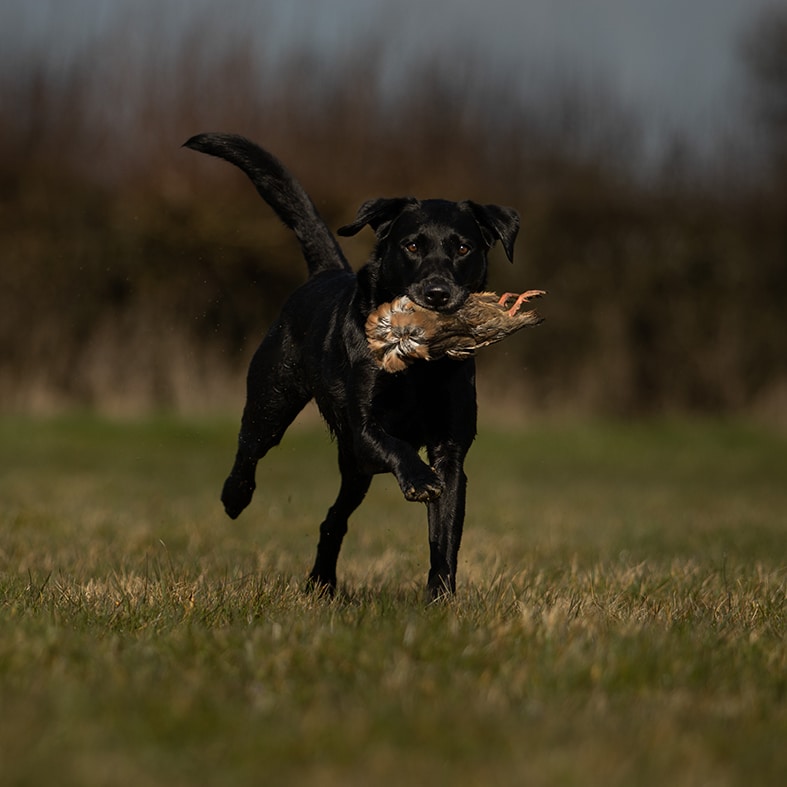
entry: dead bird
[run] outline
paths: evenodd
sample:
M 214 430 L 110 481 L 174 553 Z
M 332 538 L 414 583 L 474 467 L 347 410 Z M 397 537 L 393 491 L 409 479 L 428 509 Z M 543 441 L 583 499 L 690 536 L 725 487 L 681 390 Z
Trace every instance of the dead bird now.
M 392 373 L 401 371 L 416 360 L 432 360 L 445 356 L 460 359 L 472 356 L 477 349 L 498 342 L 524 327 L 538 325 L 545 319 L 535 310 L 520 312 L 522 305 L 547 294 L 542 290 L 530 290 L 521 294 L 485 292 L 471 294 L 459 309 L 451 313 L 439 312 L 421 307 L 406 296 L 401 296 L 380 306 L 369 314 L 366 324 L 367 340 L 374 359 L 380 368 Z

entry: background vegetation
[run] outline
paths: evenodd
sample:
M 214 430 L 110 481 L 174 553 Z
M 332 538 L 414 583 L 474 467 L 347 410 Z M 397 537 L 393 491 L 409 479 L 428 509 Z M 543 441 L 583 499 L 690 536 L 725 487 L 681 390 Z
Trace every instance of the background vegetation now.
M 605 85 L 558 78 L 524 92 L 515 75 L 477 62 L 413 61 L 392 85 L 385 40 L 373 40 L 329 62 L 308 51 L 292 53 L 266 68 L 266 29 L 236 37 L 231 47 L 215 47 L 218 14 L 202 16 L 185 36 L 139 42 L 119 26 L 67 61 L 44 58 L 41 50 L 20 53 L 1 71 L 0 104 L 7 109 L 0 132 L 0 231 L 3 241 L 0 275 L 0 407 L 36 411 L 75 405 L 111 410 L 235 408 L 248 356 L 285 296 L 305 275 L 296 247 L 239 173 L 178 148 L 193 132 L 233 129 L 272 148 L 302 180 L 332 227 L 350 219 L 361 199 L 405 193 L 500 202 L 520 209 L 524 223 L 515 266 L 496 256 L 490 281 L 496 289 L 546 287 L 548 324 L 482 355 L 486 385 L 526 408 L 616 413 L 675 411 L 782 411 L 787 381 L 783 310 L 787 281 L 785 154 L 785 15 L 775 11 L 741 42 L 741 67 L 749 76 L 741 123 L 755 146 L 729 142 L 704 159 L 679 139 L 655 160 L 647 151 L 648 128 Z M 355 265 L 366 259 L 368 237 L 346 245 Z

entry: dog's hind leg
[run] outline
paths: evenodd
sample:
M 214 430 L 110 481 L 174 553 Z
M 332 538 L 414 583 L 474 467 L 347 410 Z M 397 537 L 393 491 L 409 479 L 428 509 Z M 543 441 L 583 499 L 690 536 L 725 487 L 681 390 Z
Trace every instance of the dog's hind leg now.
M 337 498 L 320 527 L 320 535 L 315 563 L 309 577 L 310 584 L 318 589 L 323 589 L 332 594 L 335 590 L 337 582 L 336 573 L 336 566 L 343 539 L 348 529 L 348 519 L 364 498 L 369 488 L 372 476 L 359 472 L 351 461 L 347 461 L 340 452 L 339 463 L 342 476 L 340 491 Z
M 251 500 L 256 487 L 255 476 L 257 463 L 270 449 L 279 444 L 287 428 L 311 398 L 311 394 L 296 372 L 298 360 L 288 357 L 287 344 L 281 341 L 280 331 L 274 328 L 265 338 L 252 359 L 247 380 L 247 398 L 242 418 L 237 451 L 233 467 L 224 485 L 221 497 L 226 513 L 233 519 L 237 518 Z

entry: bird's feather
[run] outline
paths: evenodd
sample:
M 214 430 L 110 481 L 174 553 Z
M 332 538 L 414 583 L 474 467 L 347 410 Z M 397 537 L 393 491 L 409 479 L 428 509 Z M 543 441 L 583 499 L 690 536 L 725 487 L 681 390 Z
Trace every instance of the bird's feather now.
M 406 296 L 402 296 L 380 306 L 369 315 L 366 325 L 367 338 L 373 358 L 382 369 L 391 373 L 401 371 L 416 360 L 432 360 L 446 356 L 458 359 L 470 357 L 480 348 L 498 342 L 524 327 L 538 325 L 544 318 L 535 310 L 521 311 L 521 305 L 547 294 L 540 290 L 531 290 L 520 295 L 507 293 L 502 296 L 489 292 L 471 294 L 461 308 L 451 313 L 443 313 L 421 307 Z

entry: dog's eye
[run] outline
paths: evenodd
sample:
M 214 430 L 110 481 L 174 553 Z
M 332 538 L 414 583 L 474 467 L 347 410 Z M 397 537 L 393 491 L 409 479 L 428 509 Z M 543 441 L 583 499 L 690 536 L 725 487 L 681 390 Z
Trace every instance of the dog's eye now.
M 457 250 L 458 256 L 466 256 L 471 250 L 470 246 L 466 244 L 460 244 Z
M 413 254 L 418 251 L 418 246 L 413 240 L 404 244 L 404 248 L 408 253 Z

